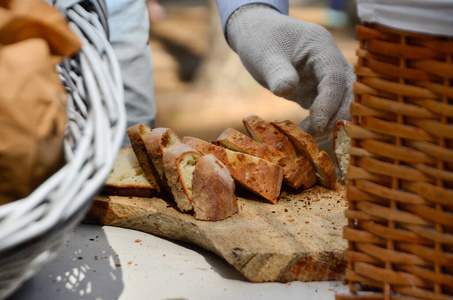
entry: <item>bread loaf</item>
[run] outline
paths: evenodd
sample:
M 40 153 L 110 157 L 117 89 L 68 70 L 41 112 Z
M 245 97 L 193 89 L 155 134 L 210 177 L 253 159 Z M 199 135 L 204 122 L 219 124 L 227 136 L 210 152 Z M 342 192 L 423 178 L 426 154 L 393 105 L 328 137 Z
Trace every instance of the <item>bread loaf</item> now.
M 346 184 L 348 183 L 347 176 L 347 171 L 349 164 L 350 156 L 349 152 L 350 144 L 351 140 L 349 134 L 349 126 L 351 122 L 344 120 L 339 120 L 336 125 L 334 129 L 333 145 L 335 156 L 340 174 L 340 181 Z
M 105 183 L 102 193 L 107 195 L 130 196 L 151 197 L 157 195 L 159 191 L 159 187 L 154 179 L 151 183 L 146 177 L 142 168 L 141 168 L 136 156 L 131 147 L 126 147 L 119 150 L 114 166 Z
M 225 165 L 212 154 L 207 154 L 199 159 L 195 166 L 193 173 L 193 195 L 192 202 L 195 220 L 217 221 L 225 219 L 238 212 L 238 205 L 235 193 L 235 186 L 234 181 Z
M 218 158 L 227 167 L 233 178 L 238 184 L 245 188 L 262 197 L 275 205 L 280 194 L 283 178 L 283 169 L 275 164 L 255 156 L 250 155 L 233 151 L 213 144 L 194 137 L 184 137 L 182 141 L 199 151 L 204 155 L 212 154 Z
M 314 185 L 317 182 L 315 170 L 308 160 L 298 152 L 290 139 L 267 121 L 255 115 L 252 115 L 243 119 L 244 126 L 252 138 L 257 142 L 262 143 L 275 149 L 283 153 L 283 155 L 289 158 L 281 161 L 280 164 L 286 171 L 285 180 L 290 186 L 296 189 L 300 187 L 306 189 Z M 294 166 L 295 163 L 298 166 Z
M 153 131 L 148 125 L 141 123 L 136 125 L 132 126 L 127 129 L 127 133 L 129 137 L 133 151 L 135 154 L 140 166 L 144 172 L 145 176 L 152 186 L 155 186 L 159 193 L 164 185 L 159 175 L 152 162 L 151 157 L 148 156 L 144 142 L 143 137 L 146 133 Z
M 312 164 L 315 169 L 319 184 L 329 189 L 334 189 L 337 181 L 336 170 L 334 165 L 329 155 L 324 151 L 320 152 L 314 138 L 309 134 L 305 132 L 296 124 L 288 120 L 276 121 L 270 122 L 289 138 L 293 143 L 301 154 Z
M 191 211 L 193 209 L 192 204 L 192 188 L 193 174 L 196 164 L 202 156 L 202 154 L 189 146 L 181 143 L 182 144 L 176 144 L 169 147 L 163 152 L 162 161 L 163 171 L 169 187 L 175 201 L 179 209 L 183 212 Z M 211 176 L 216 176 L 213 172 Z

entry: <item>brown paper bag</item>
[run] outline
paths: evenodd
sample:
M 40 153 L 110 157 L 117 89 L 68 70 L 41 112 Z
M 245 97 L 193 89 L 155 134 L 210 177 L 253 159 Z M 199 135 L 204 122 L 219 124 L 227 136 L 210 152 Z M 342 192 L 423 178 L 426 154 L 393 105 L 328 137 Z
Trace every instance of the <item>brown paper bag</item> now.
M 79 39 L 69 28 L 63 16 L 45 2 L 38 0 L 0 0 L 0 204 L 23 198 L 29 194 L 64 164 L 63 153 L 63 142 L 66 119 L 66 95 L 55 68 L 64 56 L 76 54 L 81 45 Z

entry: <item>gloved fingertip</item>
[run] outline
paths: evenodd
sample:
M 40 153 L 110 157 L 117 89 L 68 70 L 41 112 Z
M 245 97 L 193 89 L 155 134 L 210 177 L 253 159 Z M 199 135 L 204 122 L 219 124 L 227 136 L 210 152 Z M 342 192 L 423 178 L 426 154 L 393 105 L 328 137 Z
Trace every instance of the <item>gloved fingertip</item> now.
M 281 69 L 271 73 L 267 81 L 268 81 L 269 90 L 277 96 L 285 98 L 293 94 L 296 89 L 299 79 L 297 72 L 291 67 L 291 69 L 285 68 L 287 69 Z
M 313 129 L 311 125 L 310 118 L 311 117 L 306 117 L 306 118 L 297 124 L 303 131 L 312 135 L 313 133 Z
M 309 117 L 310 117 L 311 132 L 310 134 L 315 137 L 316 137 L 325 133 L 327 129 L 327 125 L 329 120 L 328 116 L 318 112 L 311 112 Z

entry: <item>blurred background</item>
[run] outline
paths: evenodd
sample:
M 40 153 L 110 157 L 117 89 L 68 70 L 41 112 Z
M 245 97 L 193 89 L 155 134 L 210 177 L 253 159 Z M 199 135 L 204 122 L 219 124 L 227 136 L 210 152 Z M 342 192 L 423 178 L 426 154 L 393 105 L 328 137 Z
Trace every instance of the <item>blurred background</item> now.
M 180 137 L 188 135 L 210 141 L 215 139 L 225 128 L 232 127 L 244 133 L 242 118 L 254 114 L 267 120 L 278 119 L 289 119 L 295 122 L 301 121 L 308 113 L 297 104 L 274 95 L 255 82 L 245 69 L 236 54 L 228 47 L 222 32 L 215 0 L 147 0 L 150 19 L 150 41 L 153 57 L 156 100 L 158 113 L 155 126 L 172 128 Z M 358 47 L 358 43 L 355 39 L 355 27 L 357 23 L 354 0 L 333 0 L 325 1 L 303 0 L 291 0 L 290 5 L 290 16 L 326 27 L 332 34 L 340 49 L 351 64 L 356 62 L 355 51 Z

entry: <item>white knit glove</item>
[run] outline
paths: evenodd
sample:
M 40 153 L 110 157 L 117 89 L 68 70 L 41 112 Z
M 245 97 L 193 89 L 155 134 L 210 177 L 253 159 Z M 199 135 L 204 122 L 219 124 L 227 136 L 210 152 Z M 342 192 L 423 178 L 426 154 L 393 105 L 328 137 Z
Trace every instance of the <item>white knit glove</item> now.
M 269 6 L 261 4 L 250 4 L 240 8 L 233 13 L 227 24 L 227 36 L 230 46 L 239 56 L 247 70 L 260 84 L 277 95 L 296 102 L 304 108 L 310 111 L 309 117 L 298 124 L 302 129 L 316 137 L 322 136 L 331 132 L 339 119 L 350 120 L 349 104 L 353 100 L 352 87 L 355 77 L 352 68 L 340 51 L 330 33 L 319 25 L 304 22 L 282 14 Z

